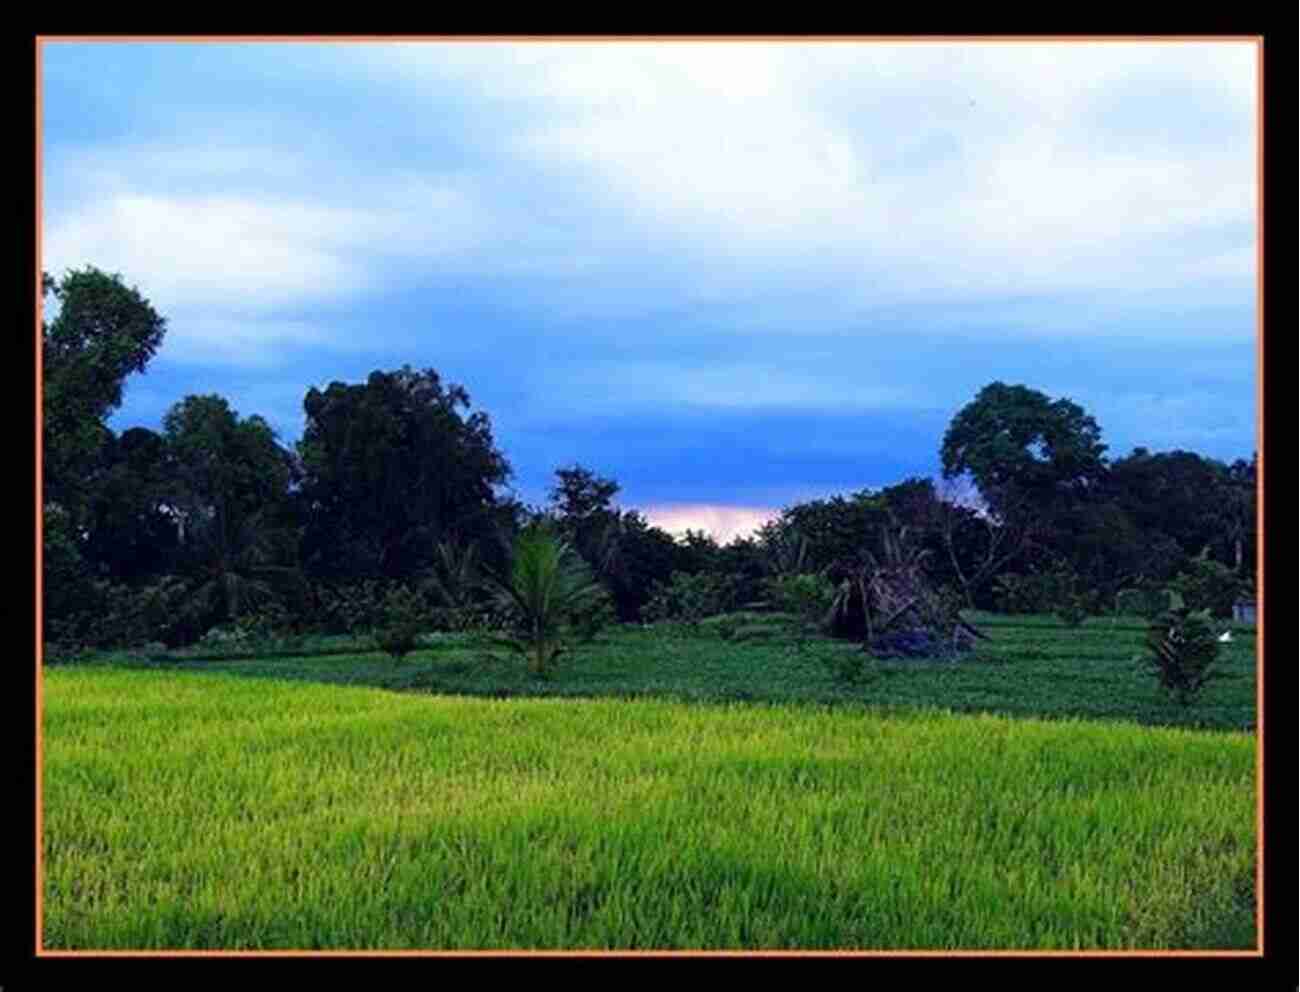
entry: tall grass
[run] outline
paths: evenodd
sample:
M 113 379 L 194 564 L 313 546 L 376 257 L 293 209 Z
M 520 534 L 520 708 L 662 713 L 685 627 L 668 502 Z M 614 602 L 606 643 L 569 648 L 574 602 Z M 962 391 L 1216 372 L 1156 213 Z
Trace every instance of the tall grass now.
M 927 713 L 884 715 L 857 707 L 695 706 L 665 701 L 481 700 L 176 672 L 67 667 L 45 672 L 43 883 L 45 948 L 401 949 L 535 948 L 1070 949 L 1250 947 L 1254 944 L 1255 761 L 1253 736 L 1122 724 Z

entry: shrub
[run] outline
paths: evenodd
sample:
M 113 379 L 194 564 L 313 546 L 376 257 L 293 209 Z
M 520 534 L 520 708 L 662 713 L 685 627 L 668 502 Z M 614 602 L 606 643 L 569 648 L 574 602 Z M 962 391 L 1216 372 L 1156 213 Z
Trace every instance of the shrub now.
M 994 583 L 994 596 L 1001 612 L 1021 614 L 1045 613 L 1053 610 L 1063 602 L 1068 589 L 1067 574 L 1059 568 L 1020 575 L 1010 573 L 997 576 Z
M 1067 626 L 1078 627 L 1089 614 L 1085 597 L 1076 594 L 1070 596 L 1066 601 L 1058 605 L 1055 612 L 1057 617 Z
M 650 601 L 642 608 L 641 615 L 644 622 L 679 621 L 694 627 L 704 618 L 724 613 L 735 606 L 737 587 L 736 577 L 713 572 L 686 573 L 674 571 L 668 584 L 656 581 Z
M 1176 577 L 1171 586 L 1180 593 L 1189 608 L 1197 610 L 1207 610 L 1215 617 L 1226 618 L 1231 616 L 1234 603 L 1244 588 L 1244 583 L 1229 567 L 1208 558 L 1207 550 L 1189 562 L 1187 568 Z
M 877 663 L 871 654 L 858 648 L 850 650 L 841 650 L 825 655 L 823 659 L 834 681 L 844 685 L 854 685 L 865 681 L 872 674 Z
M 235 626 L 246 634 L 250 642 L 256 644 L 266 644 L 277 643 L 289 633 L 292 625 L 292 619 L 286 607 L 278 601 L 272 600 L 262 604 L 256 609 L 242 614 L 235 622 Z
M 132 647 L 152 641 L 163 641 L 173 644 L 195 639 L 201 631 L 193 629 L 193 619 L 183 608 L 187 593 L 186 582 L 174 576 L 163 576 L 150 585 L 138 587 L 98 580 L 86 585 L 76 610 L 46 624 L 45 640 L 61 646 L 62 654 L 73 648 L 119 648 Z
M 570 609 L 567 619 L 570 627 L 579 640 L 586 643 L 592 642 L 603 630 L 617 621 L 613 598 L 605 588 L 601 587 L 590 596 L 581 600 Z
M 252 640 L 247 630 L 242 628 L 236 624 L 231 623 L 215 626 L 204 633 L 197 643 L 200 648 L 213 651 L 244 650 L 251 648 Z
M 1149 667 L 1153 669 L 1160 685 L 1182 705 L 1187 706 L 1198 695 L 1205 682 L 1214 677 L 1212 667 L 1217 657 L 1219 644 L 1210 611 L 1185 608 L 1167 610 L 1155 620 L 1148 630 L 1146 640 L 1149 653 L 1143 657 Z
M 330 586 L 326 585 L 318 586 L 315 591 L 317 624 L 329 633 L 357 634 L 372 630 L 383 621 L 386 591 L 382 583 L 372 579 L 356 583 Z
M 1176 591 L 1165 588 L 1147 587 L 1121 590 L 1116 596 L 1116 613 L 1131 616 L 1139 616 L 1149 620 L 1154 620 L 1167 610 L 1179 608 L 1185 604 L 1182 598 Z
M 417 647 L 419 635 L 426 619 L 424 603 L 416 592 L 401 586 L 391 588 L 384 598 L 382 620 L 375 632 L 374 637 L 377 647 L 398 661 Z
M 776 577 L 768 581 L 766 588 L 769 603 L 778 611 L 794 615 L 798 620 L 797 641 L 801 646 L 808 635 L 816 631 L 826 617 L 835 599 L 835 587 L 824 574 L 800 574 Z

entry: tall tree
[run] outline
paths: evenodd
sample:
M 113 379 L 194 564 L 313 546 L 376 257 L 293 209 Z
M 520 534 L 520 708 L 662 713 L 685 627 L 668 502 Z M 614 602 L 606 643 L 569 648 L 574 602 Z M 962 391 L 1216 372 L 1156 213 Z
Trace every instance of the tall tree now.
M 296 558 L 296 538 L 289 515 L 290 488 L 296 472 L 293 454 L 279 445 L 274 431 L 264 419 L 255 415 L 241 419 L 225 399 L 217 395 L 190 396 L 173 406 L 164 417 L 164 436 L 171 479 L 169 507 L 179 526 L 181 568 L 192 581 L 189 622 L 177 637 L 196 637 L 211 625 L 234 617 L 279 595 L 291 595 L 301 591 Z
M 121 405 L 124 380 L 132 373 L 142 372 L 161 344 L 167 324 L 135 287 L 127 288 L 119 275 L 108 275 L 91 266 L 81 271 L 69 271 L 59 282 L 43 273 L 43 296 L 57 310 L 53 319 L 43 323 L 42 363 L 43 451 L 43 482 L 46 502 L 56 502 L 77 516 L 96 479 L 86 470 L 94 465 L 109 434 L 104 419 Z
M 42 364 L 43 612 L 47 635 L 57 637 L 73 613 L 86 610 L 94 567 L 86 558 L 92 499 L 103 478 L 113 437 L 104 420 L 121 405 L 124 380 L 133 372 L 142 372 L 162 341 L 166 323 L 137 289 L 124 286 L 121 277 L 90 268 L 67 272 L 60 281 L 42 272 L 42 298 L 54 317 L 42 322 Z
M 1089 495 L 1105 473 L 1105 445 L 1101 443 L 1101 431 L 1095 420 L 1081 407 L 1067 399 L 1053 399 L 1026 386 L 992 382 L 956 414 L 945 433 L 940 452 L 945 479 L 968 473 L 995 515 L 1001 516 L 1013 506 L 1026 506 L 1024 497 L 1031 496 L 1039 509 L 1075 502 Z
M 464 415 L 471 403 L 463 386 L 445 384 L 433 369 L 417 372 L 406 366 L 394 372 L 373 372 L 364 384 L 332 383 L 326 390 L 310 389 L 303 402 L 308 422 L 298 448 L 303 469 L 302 500 L 307 519 L 303 542 L 303 560 L 315 575 L 332 578 L 365 576 L 407 578 L 432 565 L 434 547 L 446 539 L 472 544 L 492 536 L 502 509 L 495 489 L 511 476 L 510 464 L 495 446 L 487 413 L 478 411 Z
M 603 477 L 575 463 L 572 467 L 555 470 L 556 481 L 549 492 L 550 501 L 549 512 L 559 533 L 587 563 L 598 578 L 610 585 L 619 571 L 624 527 L 621 513 L 612 503 L 621 486 L 612 479 Z

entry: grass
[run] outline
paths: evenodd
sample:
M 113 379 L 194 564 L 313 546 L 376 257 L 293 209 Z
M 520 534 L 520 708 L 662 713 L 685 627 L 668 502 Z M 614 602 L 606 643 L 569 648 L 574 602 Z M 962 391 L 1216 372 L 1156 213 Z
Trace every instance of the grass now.
M 1133 659 L 1144 652 L 1144 624 L 1136 618 L 1094 618 L 1072 629 L 1049 617 L 1011 617 L 974 613 L 971 618 L 992 639 L 958 661 L 870 661 L 856 645 L 815 638 L 801 647 L 779 620 L 756 615 L 729 618 L 735 636 L 725 640 L 718 631 L 725 618 L 702 622 L 696 632 L 669 628 L 619 627 L 561 657 L 555 677 L 546 681 L 529 676 L 516 657 L 492 657 L 469 635 L 432 635 L 424 647 L 398 663 L 373 649 L 349 649 L 342 638 L 321 646 L 332 653 L 252 657 L 175 657 L 152 660 L 120 658 L 115 662 L 162 669 L 369 686 L 403 691 L 495 697 L 660 698 L 694 702 L 845 703 L 904 708 L 940 706 L 959 712 L 986 712 L 1017 716 L 1129 720 L 1148 725 L 1224 730 L 1254 730 L 1256 719 L 1254 628 L 1237 628 L 1232 642 L 1222 645 L 1217 669 L 1226 677 L 1210 682 L 1193 705 L 1183 708 L 1163 694 L 1151 673 Z M 848 684 L 834 676 L 836 662 L 865 660 L 861 682 Z
M 1254 944 L 1255 740 L 1251 734 L 1143 726 L 1135 722 L 1022 719 L 932 711 L 887 713 L 859 705 L 692 705 L 670 700 L 482 699 L 331 685 L 305 661 L 240 667 L 240 672 L 288 668 L 298 680 L 101 665 L 51 667 L 44 672 L 44 944 L 45 948 L 400 949 L 626 948 L 975 949 L 1251 948 Z M 752 647 L 733 657 L 722 641 L 646 644 L 627 631 L 593 652 L 590 663 L 615 683 L 654 687 L 641 655 L 617 667 L 620 650 L 656 655 L 665 687 L 698 686 L 715 695 L 729 682 L 761 691 L 765 657 L 778 673 L 780 693 L 795 693 L 793 672 Z M 969 664 L 985 677 L 1051 664 L 1050 660 Z M 1013 693 L 1008 684 L 993 697 L 1053 700 L 1068 690 Z M 901 674 L 871 683 L 881 689 L 901 683 Z M 410 669 L 446 663 L 436 654 Z M 916 669 L 922 681 L 950 677 Z

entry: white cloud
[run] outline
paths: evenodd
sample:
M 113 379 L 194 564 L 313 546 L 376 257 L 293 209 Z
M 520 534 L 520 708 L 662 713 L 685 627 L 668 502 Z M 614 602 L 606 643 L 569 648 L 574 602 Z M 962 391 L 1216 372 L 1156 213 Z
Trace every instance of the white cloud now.
M 1200 134 L 1205 99 L 1254 128 L 1254 47 L 1247 44 L 1016 44 L 958 45 L 603 44 L 517 46 L 508 73 L 500 73 L 501 47 L 446 46 L 406 49 L 398 72 L 449 74 L 477 92 L 532 108 L 527 124 L 505 138 L 505 148 L 543 176 L 566 175 L 593 200 L 622 209 L 630 229 L 677 244 L 682 291 L 707 295 L 712 285 L 724 296 L 773 277 L 797 282 L 800 269 L 862 287 L 862 296 L 875 301 L 937 293 L 977 296 L 1076 289 L 1144 289 L 1214 277 L 1253 286 L 1239 254 L 1188 247 L 1186 260 L 1169 261 L 1169 244 L 1206 229 L 1254 222 L 1255 149 L 1246 141 L 1217 146 Z M 1142 143 L 1110 134 L 1095 113 L 1119 87 L 1151 95 L 1165 113 L 1148 112 Z
M 419 43 L 329 46 L 323 57 L 357 79 L 462 108 L 477 123 L 473 166 L 432 161 L 368 167 L 364 149 L 351 149 L 345 125 L 294 145 L 265 146 L 264 128 L 233 117 L 230 133 L 128 147 L 85 146 L 45 161 L 52 188 L 60 191 L 44 230 L 47 269 L 94 264 L 129 275 L 165 313 L 204 313 L 167 346 L 206 354 L 232 327 L 255 352 L 257 343 L 315 343 L 317 331 L 279 316 L 287 307 L 327 304 L 443 274 L 500 285 L 503 304 L 575 318 L 643 313 L 651 305 L 738 302 L 754 307 L 753 331 L 799 292 L 825 302 L 807 316 L 924 300 L 975 300 L 1067 292 L 1214 291 L 1249 300 L 1255 281 L 1255 248 L 1239 243 L 1255 221 L 1255 151 L 1241 136 L 1255 129 L 1255 49 L 1251 44 L 817 43 Z M 366 125 L 416 148 L 455 125 L 394 118 Z M 1147 101 L 1134 120 L 1119 121 L 1136 96 Z M 692 387 L 725 398 L 726 384 Z M 1237 130 L 1216 142 L 1225 120 Z
M 478 207 L 469 194 L 423 176 L 391 176 L 369 196 L 354 198 L 365 206 L 339 204 L 322 197 L 217 192 L 181 194 L 151 187 L 148 173 L 130 174 L 128 154 L 111 155 L 111 165 L 88 173 L 97 186 L 60 210 L 48 212 L 42 234 L 43 268 L 54 273 L 91 264 L 110 272 L 119 272 L 170 319 L 165 352 L 172 357 L 201 361 L 216 359 L 244 364 L 268 364 L 279 346 L 305 345 L 350 348 L 361 342 L 333 339 L 324 325 L 279 316 L 298 307 L 335 304 L 393 283 L 393 263 L 421 259 L 424 271 L 463 271 L 481 264 L 477 254 L 491 242 L 489 212 Z M 186 175 L 201 163 L 219 172 L 248 160 L 233 152 L 212 162 L 174 147 L 163 159 Z M 266 153 L 269 174 L 292 175 L 297 166 Z
M 120 194 L 73 215 L 54 218 L 44 233 L 45 264 L 57 271 L 92 260 L 99 267 L 131 274 L 131 278 L 148 286 L 157 300 L 174 306 L 182 303 L 228 305 L 252 298 L 271 305 L 354 292 L 368 283 L 364 265 L 345 251 L 352 231 L 367 221 L 364 212 L 298 203 L 271 203 L 232 197 L 181 198 L 162 195 Z

